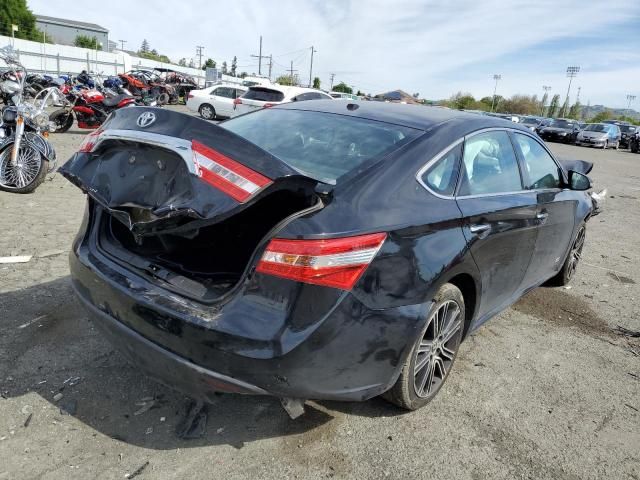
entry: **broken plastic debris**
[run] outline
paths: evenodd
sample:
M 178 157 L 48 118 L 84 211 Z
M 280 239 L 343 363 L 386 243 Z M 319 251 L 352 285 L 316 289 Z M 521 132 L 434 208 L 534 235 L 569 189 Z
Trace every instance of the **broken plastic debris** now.
M 56 403 L 57 402 L 61 399 L 63 398 L 63 394 L 61 393 L 56 393 L 58 394 L 54 395 L 53 399 Z
M 147 400 L 149 401 L 144 401 L 138 402 L 135 404 L 141 407 L 138 410 L 134 412 L 134 416 L 137 416 L 142 414 L 152 408 L 156 401 L 152 400 Z
M 0 264 L 26 263 L 30 261 L 32 257 L 32 255 L 26 255 L 22 256 L 16 256 L 0 257 Z
M 202 401 L 191 401 L 188 406 L 185 418 L 177 428 L 176 433 L 179 438 L 186 439 L 194 439 L 202 437 L 206 430 L 207 416 L 206 407 Z

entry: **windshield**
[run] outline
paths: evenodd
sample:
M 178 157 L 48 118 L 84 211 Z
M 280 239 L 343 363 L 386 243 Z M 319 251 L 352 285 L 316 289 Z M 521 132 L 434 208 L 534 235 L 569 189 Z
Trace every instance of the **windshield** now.
M 407 127 L 348 116 L 320 112 L 284 109 L 265 109 L 248 115 L 240 116 L 219 125 L 241 136 L 303 173 L 315 179 L 328 183 L 336 183 L 337 179 L 356 169 L 367 161 L 384 156 L 419 135 L 421 131 Z
M 520 123 L 530 125 L 536 125 L 540 122 L 537 119 L 533 118 L 521 118 Z
M 550 125 L 551 127 L 560 128 L 571 128 L 576 125 L 574 122 L 570 122 L 566 120 L 559 120 L 557 119 L 552 121 Z
M 636 131 L 636 127 L 635 126 L 627 125 L 619 125 L 621 132 L 626 133 L 631 133 Z
M 587 131 L 598 132 L 607 132 L 609 127 L 607 126 L 609 125 L 599 124 L 590 124 L 583 130 Z

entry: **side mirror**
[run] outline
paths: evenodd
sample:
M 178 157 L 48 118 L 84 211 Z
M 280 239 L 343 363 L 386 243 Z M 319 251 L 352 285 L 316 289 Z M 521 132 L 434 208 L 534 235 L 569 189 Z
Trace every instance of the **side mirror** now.
M 592 182 L 588 176 L 576 171 L 569 170 L 569 185 L 571 190 L 583 191 L 588 190 L 592 188 Z

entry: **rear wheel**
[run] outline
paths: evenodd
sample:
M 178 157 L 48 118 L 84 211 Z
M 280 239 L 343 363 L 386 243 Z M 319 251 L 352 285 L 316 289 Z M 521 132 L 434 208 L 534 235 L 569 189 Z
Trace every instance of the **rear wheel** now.
M 64 110 L 59 110 L 52 113 L 49 118 L 51 123 L 52 121 L 55 126 L 55 133 L 63 133 L 69 130 L 73 124 L 74 120 L 72 113 Z
M 605 141 L 602 148 L 604 149 L 602 150 L 606 150 L 607 149 L 609 145 L 608 140 L 605 140 Z
M 44 180 L 48 169 L 48 163 L 39 151 L 27 144 L 23 144 L 19 149 L 17 161 L 15 165 L 11 163 L 11 154 L 13 147 L 12 143 L 0 153 L 0 190 L 16 193 L 30 193 L 36 189 Z
M 201 105 L 199 109 L 199 113 L 202 117 L 203 118 L 207 120 L 214 120 L 216 117 L 216 113 L 214 107 L 206 103 Z
M 424 406 L 434 398 L 444 383 L 450 372 L 455 360 L 462 337 L 465 315 L 465 306 L 462 294 L 458 288 L 451 284 L 445 284 L 438 291 L 433 299 L 433 303 L 428 315 L 428 319 L 412 348 L 411 352 L 402 369 L 400 376 L 394 386 L 384 395 L 386 399 L 404 409 L 415 410 Z
M 582 255 L 582 252 L 586 235 L 586 225 L 583 223 L 578 230 L 577 234 L 571 249 L 559 273 L 548 281 L 547 284 L 551 286 L 564 286 L 569 284 L 575 273 Z
M 157 103 L 160 105 L 165 105 L 169 103 L 170 98 L 168 94 L 164 92 L 162 93 L 160 93 L 157 97 Z

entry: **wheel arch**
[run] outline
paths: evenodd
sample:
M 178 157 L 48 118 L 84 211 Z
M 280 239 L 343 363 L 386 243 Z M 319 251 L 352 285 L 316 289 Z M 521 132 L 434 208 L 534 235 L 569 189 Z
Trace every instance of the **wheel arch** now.
M 455 286 L 461 291 L 465 304 L 465 324 L 463 334 L 463 338 L 467 336 L 468 331 L 476 312 L 478 304 L 478 293 L 479 289 L 472 275 L 468 273 L 458 273 L 445 281 Z

